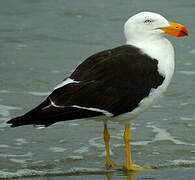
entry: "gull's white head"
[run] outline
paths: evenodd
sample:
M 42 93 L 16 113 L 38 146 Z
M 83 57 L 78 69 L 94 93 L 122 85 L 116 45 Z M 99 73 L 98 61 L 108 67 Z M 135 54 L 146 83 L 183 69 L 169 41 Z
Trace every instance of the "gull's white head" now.
M 140 39 L 148 40 L 146 39 L 150 40 L 153 38 L 159 38 L 163 36 L 163 34 L 167 34 L 172 35 L 178 37 L 189 35 L 187 30 L 183 25 L 176 23 L 171 22 L 167 20 L 162 16 L 159 14 L 151 12 L 141 12 L 133 16 L 128 19 L 124 26 L 124 30 L 125 36 L 128 42 L 131 41 L 142 40 Z

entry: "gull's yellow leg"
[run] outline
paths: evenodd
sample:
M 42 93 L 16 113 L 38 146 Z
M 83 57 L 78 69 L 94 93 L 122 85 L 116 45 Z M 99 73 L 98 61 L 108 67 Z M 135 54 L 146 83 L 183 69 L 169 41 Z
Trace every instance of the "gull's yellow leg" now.
M 124 136 L 124 140 L 126 148 L 126 164 L 124 166 L 127 170 L 134 171 L 139 171 L 148 170 L 151 168 L 143 167 L 138 167 L 133 165 L 131 157 L 130 144 L 131 138 L 130 129 L 130 125 L 126 125 L 125 127 Z
M 104 126 L 104 130 L 103 135 L 104 133 L 104 139 L 106 150 L 106 158 L 107 156 L 106 162 L 106 166 L 109 167 L 115 167 L 116 166 L 111 160 L 109 146 L 110 135 L 107 128 L 107 124 L 105 122 Z

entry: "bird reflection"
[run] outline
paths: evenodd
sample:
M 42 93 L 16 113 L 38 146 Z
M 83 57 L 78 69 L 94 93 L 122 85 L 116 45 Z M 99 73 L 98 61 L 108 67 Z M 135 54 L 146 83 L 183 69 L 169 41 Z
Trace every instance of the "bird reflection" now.
M 120 175 L 126 177 L 126 180 L 133 180 L 133 176 L 139 174 L 141 174 L 134 171 L 127 171 L 129 172 L 125 172 Z M 112 175 L 115 173 L 112 172 L 110 172 L 106 174 L 107 178 L 107 180 L 112 180 Z

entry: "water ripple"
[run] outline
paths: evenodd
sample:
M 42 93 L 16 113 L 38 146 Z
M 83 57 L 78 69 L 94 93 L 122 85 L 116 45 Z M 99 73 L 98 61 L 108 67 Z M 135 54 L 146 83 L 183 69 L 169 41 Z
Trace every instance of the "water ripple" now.
M 171 135 L 166 129 L 159 128 L 155 126 L 151 125 L 147 125 L 147 127 L 149 127 L 153 129 L 153 132 L 157 133 L 156 134 L 154 138 L 153 137 L 153 142 L 158 141 L 163 141 L 167 140 L 173 142 L 175 144 L 180 145 L 184 145 L 195 146 L 195 144 L 188 143 L 184 142 L 181 141 L 176 139 L 176 137 L 172 136 Z
M 8 111 L 13 110 L 20 110 L 23 108 L 9 106 L 0 104 L 0 115 L 1 115 L 5 117 L 9 116 L 10 114 L 10 112 Z

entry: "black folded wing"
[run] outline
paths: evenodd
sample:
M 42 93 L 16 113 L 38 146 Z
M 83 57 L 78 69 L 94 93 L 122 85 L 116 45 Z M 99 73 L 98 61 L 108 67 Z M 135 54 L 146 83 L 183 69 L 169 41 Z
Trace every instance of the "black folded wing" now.
M 87 59 L 77 67 L 75 71 L 71 74 L 67 81 L 71 79 L 72 81 L 54 90 L 44 103 L 43 103 L 31 111 L 20 117 L 9 121 L 13 127 L 15 126 L 27 124 L 43 124 L 47 126 L 59 121 L 63 121 L 97 116 L 104 115 L 111 117 L 132 111 L 139 105 L 140 101 L 149 95 L 151 89 L 155 89 L 163 83 L 164 78 L 158 71 L 158 61 L 141 52 L 138 48 L 129 45 L 125 45 L 116 48 L 103 51 L 92 56 Z

